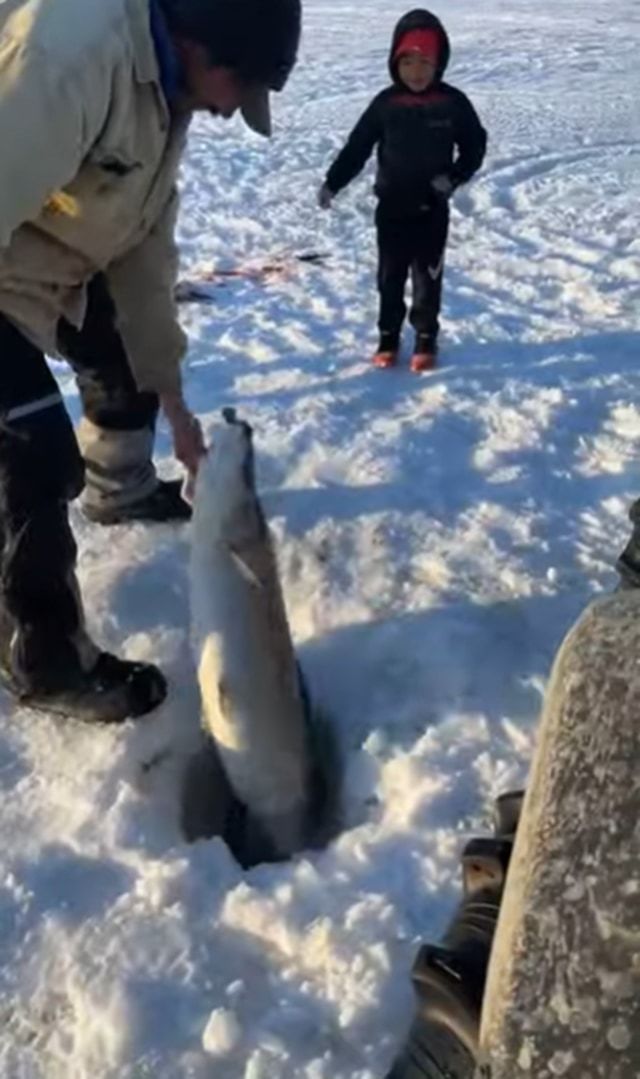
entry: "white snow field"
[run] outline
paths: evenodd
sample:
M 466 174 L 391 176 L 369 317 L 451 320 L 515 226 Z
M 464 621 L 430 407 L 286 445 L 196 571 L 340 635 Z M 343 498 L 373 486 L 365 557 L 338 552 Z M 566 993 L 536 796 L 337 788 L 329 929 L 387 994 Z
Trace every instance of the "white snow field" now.
M 263 282 L 230 278 L 209 303 L 181 307 L 192 345 L 185 370 L 187 394 L 208 428 L 224 405 L 234 405 L 254 426 L 261 492 L 275 534 L 292 630 L 315 696 L 332 719 L 344 759 L 344 829 L 328 850 L 243 874 L 219 839 L 187 846 L 177 826 L 180 764 L 199 727 L 199 706 L 188 640 L 188 528 L 131 526 L 101 531 L 71 511 L 80 549 L 79 572 L 92 633 L 106 647 L 162 665 L 172 681 L 169 700 L 155 716 L 114 730 L 91 728 L 23 711 L 0 693 L 0 1076 L 8 1079 L 381 1079 L 404 1035 L 413 1005 L 408 973 L 419 939 L 438 938 L 459 895 L 459 854 L 466 836 L 487 826 L 492 797 L 527 777 L 542 694 L 556 645 L 589 598 L 615 587 L 614 559 L 628 536 L 627 507 L 640 492 L 640 11 L 636 0 L 436 2 L 454 44 L 449 79 L 470 95 L 490 133 L 490 152 L 480 176 L 455 197 L 446 277 L 441 367 L 426 376 L 370 369 L 376 310 L 371 168 L 323 215 L 314 200 L 325 169 L 370 97 L 385 85 L 389 34 L 405 7 L 396 0 L 307 0 L 304 42 L 298 71 L 275 105 L 276 136 L 269 146 L 234 122 L 196 121 L 183 174 L 182 275 L 313 251 L 328 253 L 323 266 L 290 262 L 290 272 Z M 176 474 L 165 427 L 157 443 L 163 474 Z M 56 365 L 74 417 L 79 415 L 73 382 L 63 366 Z

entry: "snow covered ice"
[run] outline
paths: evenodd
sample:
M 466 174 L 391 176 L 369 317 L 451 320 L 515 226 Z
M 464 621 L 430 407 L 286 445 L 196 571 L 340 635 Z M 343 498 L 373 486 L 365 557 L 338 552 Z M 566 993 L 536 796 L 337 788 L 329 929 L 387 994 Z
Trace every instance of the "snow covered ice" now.
M 412 1004 L 408 974 L 418 940 L 439 935 L 458 895 L 458 856 L 466 836 L 485 824 L 493 795 L 526 779 L 543 688 L 557 643 L 589 598 L 614 586 L 613 560 L 628 537 L 627 506 L 640 492 L 640 75 L 637 62 L 640 16 L 635 0 L 551 3 L 435 3 L 454 44 L 449 79 L 471 96 L 490 134 L 489 156 L 478 180 L 455 197 L 446 279 L 441 367 L 429 376 L 373 371 L 366 363 L 375 341 L 375 259 L 370 170 L 322 215 L 314 199 L 326 167 L 370 97 L 385 84 L 387 47 L 394 22 L 408 5 L 393 1 L 308 0 L 301 65 L 274 107 L 277 135 L 268 146 L 234 122 L 196 121 L 183 174 L 182 274 L 314 249 L 330 254 L 324 265 L 300 264 L 264 283 L 229 279 L 210 303 L 181 307 L 192 344 L 186 374 L 188 396 L 207 428 L 227 404 L 254 425 L 261 494 L 275 532 L 292 631 L 315 696 L 333 719 L 345 761 L 345 830 L 328 850 L 243 875 L 219 840 L 188 847 L 178 830 L 177 793 L 180 769 L 198 728 L 198 699 L 188 643 L 188 530 L 137 525 L 102 531 L 72 516 L 80 547 L 79 572 L 93 635 L 106 647 L 162 664 L 172 681 L 169 701 L 151 718 L 119 730 L 92 729 L 20 711 L 0 694 L 0 1074 L 8 1079 L 180 1079 L 379 1079 L 404 1035 Z M 79 408 L 70 375 L 56 366 L 75 418 Z M 174 472 L 166 430 L 158 441 L 166 475 Z

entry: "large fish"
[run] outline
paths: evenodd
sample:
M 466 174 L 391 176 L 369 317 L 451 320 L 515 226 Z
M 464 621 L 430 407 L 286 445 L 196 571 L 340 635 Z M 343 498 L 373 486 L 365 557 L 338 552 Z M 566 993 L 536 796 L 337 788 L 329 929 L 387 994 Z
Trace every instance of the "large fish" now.
M 191 580 L 192 635 L 202 702 L 204 728 L 212 740 L 189 771 L 182 814 L 188 836 L 214 832 L 223 834 L 240 860 L 247 864 L 268 857 L 287 857 L 308 843 L 319 796 L 318 768 L 312 748 L 309 702 L 294 653 L 269 530 L 255 488 L 252 428 L 237 419 L 233 410 L 224 410 L 225 423 L 213 432 L 213 449 L 200 467 L 194 498 Z M 217 753 L 232 792 L 224 789 L 215 759 Z

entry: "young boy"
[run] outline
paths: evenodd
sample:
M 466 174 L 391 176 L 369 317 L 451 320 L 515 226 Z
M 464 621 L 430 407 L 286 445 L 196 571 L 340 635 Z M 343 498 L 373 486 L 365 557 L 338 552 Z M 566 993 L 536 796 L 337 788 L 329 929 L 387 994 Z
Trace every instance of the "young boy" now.
M 372 101 L 329 170 L 319 194 L 320 205 L 327 210 L 334 196 L 360 172 L 377 144 L 378 164 L 375 192 L 379 200 L 376 215 L 379 257 L 378 286 L 380 294 L 379 345 L 372 362 L 380 368 L 396 364 L 403 321 L 406 313 L 404 295 L 408 272 L 412 271 L 413 301 L 410 319 L 417 335 L 410 368 L 417 372 L 431 369 L 435 365 L 445 247 L 449 220 L 449 198 L 458 186 L 470 180 L 483 163 L 487 138 L 472 104 L 463 93 L 441 80 L 451 55 L 448 37 L 440 21 L 428 11 L 413 10 L 402 18 L 395 29 L 389 63 L 393 83 Z

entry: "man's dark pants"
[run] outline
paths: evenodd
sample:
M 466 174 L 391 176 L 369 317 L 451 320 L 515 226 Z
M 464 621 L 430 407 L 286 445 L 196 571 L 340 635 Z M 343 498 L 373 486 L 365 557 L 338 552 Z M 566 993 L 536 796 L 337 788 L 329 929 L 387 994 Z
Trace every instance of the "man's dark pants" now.
M 77 549 L 68 522 L 68 503 L 79 495 L 84 485 L 96 503 L 109 499 L 132 500 L 146 494 L 157 482 L 150 458 L 158 406 L 157 396 L 137 391 L 117 328 L 114 309 L 103 276 L 96 276 L 89 286 L 86 319 L 80 331 L 64 322 L 59 326 L 59 346 L 74 370 L 85 416 L 84 459 L 55 381 L 42 353 L 0 312 L 0 665 L 11 671 L 28 690 L 33 682 L 51 691 L 64 682 L 69 666 L 89 666 L 97 653 L 84 632 L 82 608 L 74 572 Z

